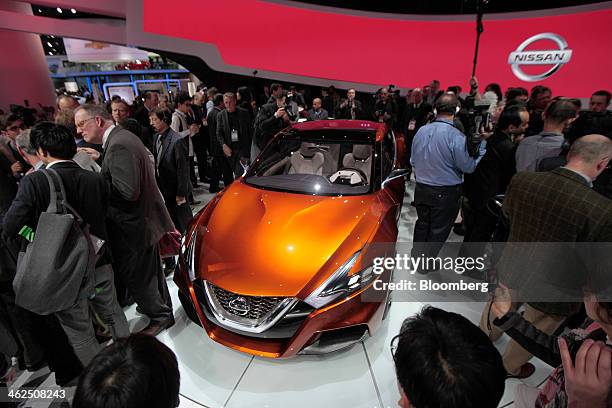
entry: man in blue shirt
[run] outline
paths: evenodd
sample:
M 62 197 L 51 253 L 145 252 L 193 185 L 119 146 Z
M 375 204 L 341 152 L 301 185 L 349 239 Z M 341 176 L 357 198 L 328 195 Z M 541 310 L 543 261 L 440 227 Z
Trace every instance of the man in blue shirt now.
M 472 173 L 486 151 L 486 141 L 481 141 L 477 159 L 469 155 L 466 145 L 466 136 L 453 125 L 453 120 L 459 109 L 459 104 L 455 94 L 444 94 L 436 100 L 434 111 L 436 118 L 433 122 L 420 128 L 413 140 L 412 147 L 411 164 L 416 177 L 416 182 L 414 201 L 418 217 L 414 229 L 412 257 L 423 256 L 435 258 L 447 239 L 459 209 L 459 202 L 464 173 Z

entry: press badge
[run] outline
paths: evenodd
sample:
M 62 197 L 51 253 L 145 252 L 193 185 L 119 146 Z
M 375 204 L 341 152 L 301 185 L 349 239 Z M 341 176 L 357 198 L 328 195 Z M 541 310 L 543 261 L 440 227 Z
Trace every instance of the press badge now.
M 412 119 L 414 120 L 410 120 L 408 127 L 408 130 L 415 130 L 416 124 L 416 120 Z
M 238 134 L 237 130 L 233 129 L 231 131 L 231 141 L 234 142 L 238 142 Z

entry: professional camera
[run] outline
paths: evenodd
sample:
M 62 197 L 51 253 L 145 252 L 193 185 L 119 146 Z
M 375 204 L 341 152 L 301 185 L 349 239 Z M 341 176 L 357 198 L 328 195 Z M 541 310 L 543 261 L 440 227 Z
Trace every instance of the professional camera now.
M 476 158 L 480 155 L 479 149 L 482 138 L 481 137 L 482 133 L 490 127 L 490 116 L 489 109 L 491 104 L 487 101 L 476 101 L 474 107 L 468 110 L 460 112 L 459 117 L 465 128 L 467 150 L 471 157 Z
M 285 103 L 284 108 L 291 122 L 292 121 L 293 122 L 297 120 L 297 114 L 292 110 L 292 106 L 291 103 L 293 100 L 293 93 L 291 92 L 290 91 L 285 99 Z

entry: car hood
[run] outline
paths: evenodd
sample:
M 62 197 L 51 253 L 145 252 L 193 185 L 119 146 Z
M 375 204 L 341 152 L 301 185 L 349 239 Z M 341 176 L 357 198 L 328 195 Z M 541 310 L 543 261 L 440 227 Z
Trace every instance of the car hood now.
M 214 208 L 206 225 L 198 234 L 198 253 L 197 266 L 199 277 L 231 292 L 253 296 L 297 296 L 305 290 L 309 292 L 314 289 L 306 286 L 319 285 L 356 251 L 362 248 L 379 224 L 381 210 L 376 194 L 357 196 L 320 196 L 270 191 L 251 187 L 237 180 L 225 192 Z

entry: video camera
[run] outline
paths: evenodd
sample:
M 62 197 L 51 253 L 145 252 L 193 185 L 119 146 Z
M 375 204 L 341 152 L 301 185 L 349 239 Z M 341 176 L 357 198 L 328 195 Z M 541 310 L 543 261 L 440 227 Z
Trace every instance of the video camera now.
M 284 108 L 286 113 L 290 120 L 291 121 L 293 122 L 297 120 L 297 115 L 292 109 L 291 103 L 293 100 L 293 93 L 289 92 L 286 97 L 285 99 L 285 103 Z
M 490 127 L 490 115 L 489 110 L 491 105 L 489 101 L 484 100 L 482 101 L 475 101 L 475 105 L 471 109 L 460 112 L 459 117 L 465 128 L 466 140 L 466 147 L 471 157 L 476 158 L 480 155 L 479 147 L 482 139 L 481 134 Z

